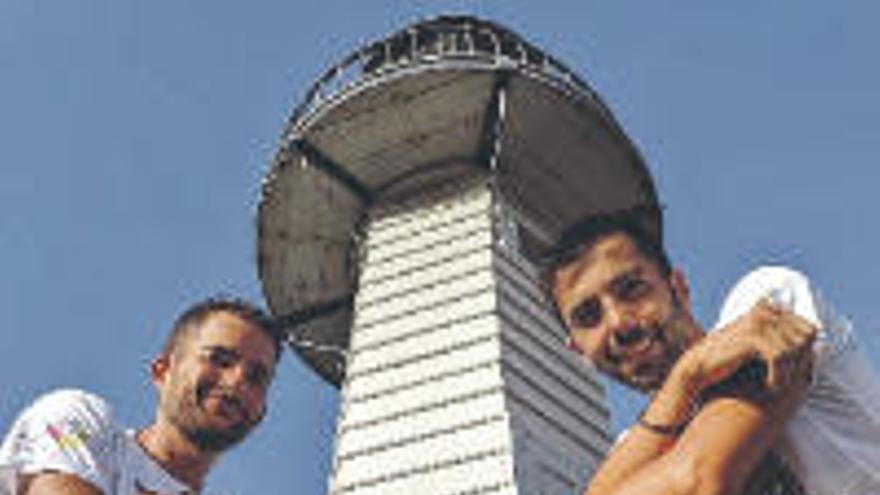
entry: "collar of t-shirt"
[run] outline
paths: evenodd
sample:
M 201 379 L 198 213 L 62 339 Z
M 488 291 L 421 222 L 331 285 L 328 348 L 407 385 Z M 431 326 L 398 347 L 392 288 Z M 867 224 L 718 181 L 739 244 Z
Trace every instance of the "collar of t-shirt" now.
M 132 473 L 134 486 L 138 492 L 147 495 L 163 495 L 167 494 L 184 495 L 218 495 L 218 494 L 206 491 L 199 492 L 192 489 L 184 483 L 178 480 L 171 475 L 148 454 L 144 450 L 141 445 L 136 441 L 136 430 L 128 430 L 126 434 L 126 440 L 129 444 L 127 450 L 130 454 L 125 461 Z

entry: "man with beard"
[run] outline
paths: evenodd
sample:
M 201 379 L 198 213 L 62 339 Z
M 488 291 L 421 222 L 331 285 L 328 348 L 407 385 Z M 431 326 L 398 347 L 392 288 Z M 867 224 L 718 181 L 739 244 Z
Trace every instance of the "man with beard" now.
M 212 299 L 190 307 L 178 318 L 162 351 L 151 363 L 150 372 L 159 400 L 153 423 L 139 430 L 128 430 L 117 423 L 108 404 L 96 396 L 77 390 L 56 391 L 40 398 L 18 418 L 0 448 L 0 493 L 23 495 L 55 494 L 88 495 L 182 494 L 200 492 L 209 471 L 222 452 L 239 442 L 262 420 L 266 411 L 266 395 L 281 349 L 280 335 L 264 312 L 240 300 Z
M 623 434 L 593 478 L 587 495 L 670 494 L 806 493 L 817 495 L 879 495 L 880 483 L 880 386 L 854 343 L 849 323 L 834 312 L 802 274 L 783 267 L 762 267 L 743 278 L 729 294 L 714 331 L 704 332 L 692 315 L 685 275 L 671 267 L 661 245 L 634 216 L 625 213 L 590 218 L 566 232 L 554 253 L 545 279 L 556 309 L 569 332 L 569 345 L 605 374 L 652 396 L 636 424 Z

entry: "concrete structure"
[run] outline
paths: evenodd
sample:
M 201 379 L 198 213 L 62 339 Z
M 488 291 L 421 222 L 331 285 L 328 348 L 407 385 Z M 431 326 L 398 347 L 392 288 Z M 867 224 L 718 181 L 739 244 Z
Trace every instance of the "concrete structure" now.
M 270 309 L 289 327 L 291 344 L 317 372 L 342 391 L 329 493 L 358 495 L 573 494 L 582 488 L 610 443 L 604 391 L 591 370 L 564 346 L 564 333 L 542 296 L 536 262 L 569 223 L 591 212 L 639 208 L 660 236 L 660 217 L 653 186 L 639 156 L 595 94 L 567 68 L 501 26 L 472 18 L 444 17 L 417 24 L 357 51 L 323 75 L 294 114 L 264 187 L 259 214 L 259 270 Z

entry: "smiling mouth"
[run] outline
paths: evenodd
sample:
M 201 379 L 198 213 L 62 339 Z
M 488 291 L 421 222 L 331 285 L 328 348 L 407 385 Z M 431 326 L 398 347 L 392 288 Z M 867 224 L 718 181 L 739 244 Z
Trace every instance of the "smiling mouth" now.
M 218 401 L 220 414 L 225 417 L 236 419 L 247 420 L 248 416 L 244 408 L 238 400 L 225 394 L 214 394 L 208 396 Z
M 250 421 L 250 415 L 244 406 L 236 397 L 225 391 L 217 389 L 212 390 L 207 387 L 198 391 L 198 402 L 202 409 L 207 409 L 205 406 L 207 401 L 211 400 L 217 403 L 216 412 L 224 418 L 240 422 L 242 421 L 246 422 Z
M 659 341 L 662 333 L 659 327 L 655 326 L 644 326 L 640 325 L 627 330 L 619 335 L 614 335 L 611 340 L 608 352 L 610 358 L 615 361 L 619 362 L 646 354 L 653 346 L 655 342 Z
M 659 356 L 655 356 L 654 350 L 655 346 L 662 346 L 665 340 L 660 326 L 650 325 L 631 328 L 619 337 L 626 337 L 617 341 L 608 352 L 608 360 L 612 367 L 610 371 L 618 380 L 644 392 L 654 389 L 662 383 L 667 370 L 667 363 Z

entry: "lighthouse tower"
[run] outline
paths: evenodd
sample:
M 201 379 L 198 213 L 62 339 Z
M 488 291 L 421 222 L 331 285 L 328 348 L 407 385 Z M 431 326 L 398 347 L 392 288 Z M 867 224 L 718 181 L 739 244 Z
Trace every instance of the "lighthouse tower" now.
M 638 208 L 647 212 L 646 221 L 661 235 L 656 193 L 640 156 L 596 94 L 564 65 L 499 24 L 468 17 L 439 17 L 413 25 L 355 51 L 320 77 L 292 116 L 263 187 L 258 216 L 258 265 L 269 308 L 287 328 L 290 344 L 319 375 L 342 390 L 328 494 L 336 495 L 574 494 L 582 488 L 610 445 L 608 412 L 602 386 L 591 369 L 564 346 L 565 333 L 544 298 L 537 261 L 569 224 L 589 214 Z

